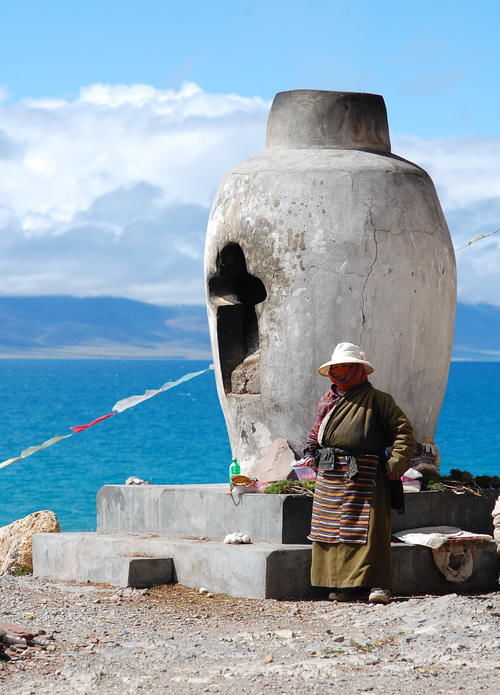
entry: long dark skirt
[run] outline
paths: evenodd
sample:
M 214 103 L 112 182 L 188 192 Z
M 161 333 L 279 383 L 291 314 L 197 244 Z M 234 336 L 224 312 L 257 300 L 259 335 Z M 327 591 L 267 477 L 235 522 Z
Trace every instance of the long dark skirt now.
M 312 553 L 311 581 L 312 585 L 332 588 L 377 587 L 391 590 L 392 576 L 391 551 L 391 514 L 388 481 L 380 465 L 376 474 L 376 484 L 371 499 L 371 506 L 366 543 L 324 542 L 313 542 Z

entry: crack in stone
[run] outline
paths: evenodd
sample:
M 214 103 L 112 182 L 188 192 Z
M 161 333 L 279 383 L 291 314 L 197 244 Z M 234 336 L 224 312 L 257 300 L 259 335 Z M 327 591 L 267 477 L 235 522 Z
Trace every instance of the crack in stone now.
M 380 233 L 389 234 L 393 236 L 401 236 L 412 233 L 415 234 L 422 234 L 432 236 L 438 233 L 442 228 L 438 226 L 431 230 L 419 229 L 411 229 L 403 228 L 399 231 L 394 231 L 390 229 L 384 229 L 380 228 L 375 231 Z
M 333 275 L 347 276 L 350 275 L 361 278 L 365 278 L 365 275 L 361 273 L 357 273 L 353 271 L 349 271 L 343 272 L 333 270 L 335 271 L 331 271 Z
M 361 308 L 362 316 L 362 326 L 364 329 L 366 325 L 365 304 L 365 292 L 367 283 L 370 276 L 377 260 L 378 253 L 377 230 L 372 217 L 372 212 L 371 207 L 368 207 L 368 219 L 373 229 L 373 235 L 375 247 L 375 253 L 374 257 L 364 281 L 362 291 L 362 298 L 361 296 L 362 304 Z

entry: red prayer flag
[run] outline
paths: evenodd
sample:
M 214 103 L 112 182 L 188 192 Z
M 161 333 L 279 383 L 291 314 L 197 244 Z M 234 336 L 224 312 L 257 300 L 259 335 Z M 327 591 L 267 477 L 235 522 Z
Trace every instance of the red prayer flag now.
M 69 428 L 73 431 L 73 432 L 78 433 L 93 426 L 102 421 L 117 414 L 118 413 L 110 413 L 96 419 L 93 421 L 87 424 L 78 426 L 73 426 Z

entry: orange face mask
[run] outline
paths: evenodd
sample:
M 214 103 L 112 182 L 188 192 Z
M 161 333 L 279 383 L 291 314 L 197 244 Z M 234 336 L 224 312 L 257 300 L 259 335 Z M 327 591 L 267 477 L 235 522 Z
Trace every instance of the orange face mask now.
M 367 375 L 363 364 L 349 363 L 350 364 L 331 365 L 328 375 L 330 380 L 339 391 L 346 391 L 367 381 Z

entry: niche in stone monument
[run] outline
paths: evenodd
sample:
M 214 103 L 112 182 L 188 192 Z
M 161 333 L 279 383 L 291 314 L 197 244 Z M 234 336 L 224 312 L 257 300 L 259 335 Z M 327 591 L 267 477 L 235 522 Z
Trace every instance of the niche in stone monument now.
M 260 279 L 248 273 L 244 253 L 237 243 L 229 243 L 217 255 L 215 274 L 208 280 L 209 297 L 212 304 L 216 305 L 216 316 L 221 372 L 225 393 L 260 393 L 259 362 L 259 328 L 255 306 L 265 300 L 267 295 L 264 285 Z

